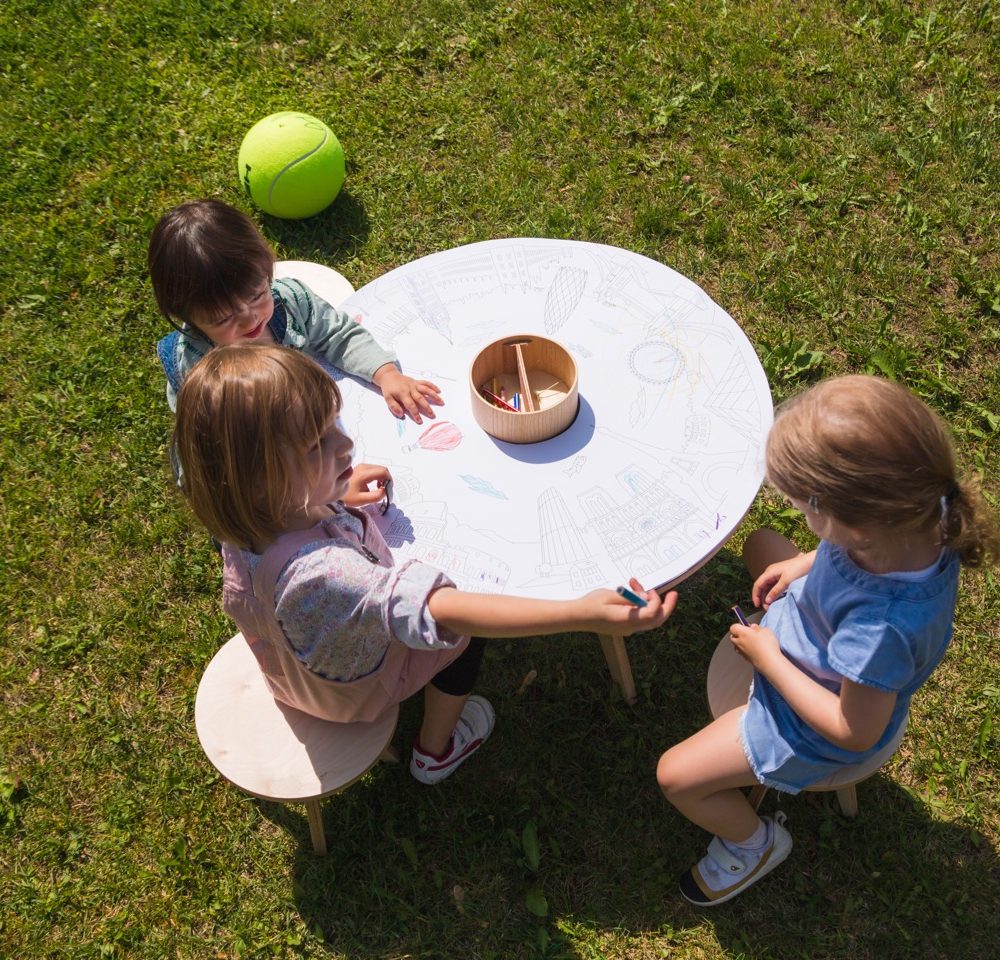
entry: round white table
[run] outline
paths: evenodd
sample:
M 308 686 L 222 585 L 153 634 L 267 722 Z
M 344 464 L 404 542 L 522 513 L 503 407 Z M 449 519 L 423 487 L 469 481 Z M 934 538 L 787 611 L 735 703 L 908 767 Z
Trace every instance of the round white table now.
M 398 355 L 404 372 L 440 385 L 446 405 L 422 425 L 393 419 L 377 391 L 344 377 L 340 382 L 344 395 L 343 424 L 357 444 L 357 460 L 386 464 L 394 476 L 394 503 L 381 528 L 398 559 L 417 558 L 443 569 L 461 589 L 559 599 L 572 597 L 598 586 L 616 587 L 635 575 L 646 587 L 664 588 L 683 580 L 715 554 L 745 515 L 763 480 L 763 444 L 774 413 L 765 374 L 750 342 L 732 318 L 695 284 L 663 264 L 623 249 L 572 240 L 505 239 L 477 243 L 433 254 L 393 270 L 355 292 L 340 305 Z M 470 362 L 485 344 L 502 336 L 533 332 L 561 342 L 574 356 L 579 368 L 580 411 L 573 425 L 558 437 L 523 446 L 494 440 L 472 418 L 468 381 Z

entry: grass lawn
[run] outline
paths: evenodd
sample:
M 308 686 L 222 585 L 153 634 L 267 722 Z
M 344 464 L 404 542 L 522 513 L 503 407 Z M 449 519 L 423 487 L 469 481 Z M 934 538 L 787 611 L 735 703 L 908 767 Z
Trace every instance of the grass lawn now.
M 412 258 L 471 241 L 507 236 L 564 237 L 618 245 L 663 261 L 693 279 L 734 316 L 758 347 L 778 399 L 818 376 L 867 370 L 903 381 L 949 419 L 967 469 L 980 473 L 995 506 L 1000 439 L 1000 181 L 996 146 L 1000 91 L 1000 5 L 994 2 L 638 0 L 365 0 L 6 0 L 0 9 L 0 278 L 4 292 L 0 330 L 0 605 L 5 612 L 0 677 L 0 956 L 23 957 L 677 958 L 992 958 L 1000 940 L 1000 590 L 996 572 L 964 577 L 955 639 L 943 665 L 914 701 L 909 732 L 894 762 L 860 789 L 861 816 L 845 821 L 824 794 L 782 799 L 796 846 L 786 865 L 743 897 L 709 914 L 691 908 L 675 894 L 675 876 L 702 853 L 707 838 L 663 803 L 652 775 L 658 754 L 705 723 L 704 673 L 730 604 L 749 595 L 737 551 L 748 530 L 766 521 L 808 544 L 804 522 L 764 491 L 732 545 L 683 587 L 680 609 L 662 630 L 629 642 L 641 700 L 629 709 L 610 688 L 597 643 L 585 637 L 493 643 L 480 687 L 498 708 L 497 733 L 479 758 L 436 789 L 417 788 L 403 767 L 382 766 L 324 810 L 333 853 L 313 858 L 303 810 L 254 802 L 220 781 L 200 752 L 192 710 L 200 671 L 233 628 L 220 611 L 218 558 L 172 489 L 164 455 L 170 420 L 153 343 L 167 328 L 156 314 L 144 268 L 147 237 L 162 211 L 181 200 L 214 194 L 250 212 L 284 258 L 329 262 L 359 287 Z M 278 109 L 300 109 L 327 119 L 348 152 L 347 186 L 330 209 L 306 222 L 280 222 L 251 210 L 236 181 L 236 150 L 250 124 Z M 405 704 L 396 743 L 406 747 L 418 721 L 418 705 Z M 529 669 L 539 679 L 517 695 Z

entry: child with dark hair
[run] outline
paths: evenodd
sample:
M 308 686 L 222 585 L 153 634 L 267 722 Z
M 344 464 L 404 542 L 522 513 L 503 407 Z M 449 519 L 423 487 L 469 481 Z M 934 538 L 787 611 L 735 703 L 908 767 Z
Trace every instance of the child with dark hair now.
M 392 414 L 422 423 L 421 414 L 433 418 L 432 405 L 442 405 L 439 388 L 429 381 L 414 379 L 400 372 L 393 354 L 381 348 L 366 329 L 316 295 L 305 284 L 291 278 L 273 280 L 274 252 L 249 218 L 221 201 L 211 199 L 185 202 L 167 212 L 155 226 L 148 250 L 148 266 L 154 293 L 160 311 L 177 329 L 159 342 L 156 349 L 167 376 L 167 401 L 174 411 L 179 387 L 192 368 L 215 346 L 239 342 L 272 342 L 306 352 L 325 367 L 340 369 L 378 386 Z

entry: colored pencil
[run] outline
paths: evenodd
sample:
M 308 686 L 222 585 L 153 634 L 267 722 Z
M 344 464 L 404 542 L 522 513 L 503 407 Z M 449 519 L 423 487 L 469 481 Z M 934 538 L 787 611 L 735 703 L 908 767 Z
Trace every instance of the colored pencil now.
M 481 391 L 485 398 L 500 408 L 513 412 L 517 412 L 516 408 L 498 396 L 483 388 L 482 387 Z
M 648 601 L 634 593 L 634 592 L 623 586 L 619 586 L 616 590 L 617 593 L 634 605 L 638 607 L 647 607 Z

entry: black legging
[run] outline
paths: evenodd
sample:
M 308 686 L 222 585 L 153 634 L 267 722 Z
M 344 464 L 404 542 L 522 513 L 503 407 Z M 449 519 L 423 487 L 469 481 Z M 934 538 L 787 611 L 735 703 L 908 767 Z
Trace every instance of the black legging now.
M 465 650 L 453 661 L 432 678 L 430 682 L 437 689 L 443 693 L 454 696 L 463 696 L 470 693 L 477 679 L 487 639 L 479 637 L 471 637 Z

